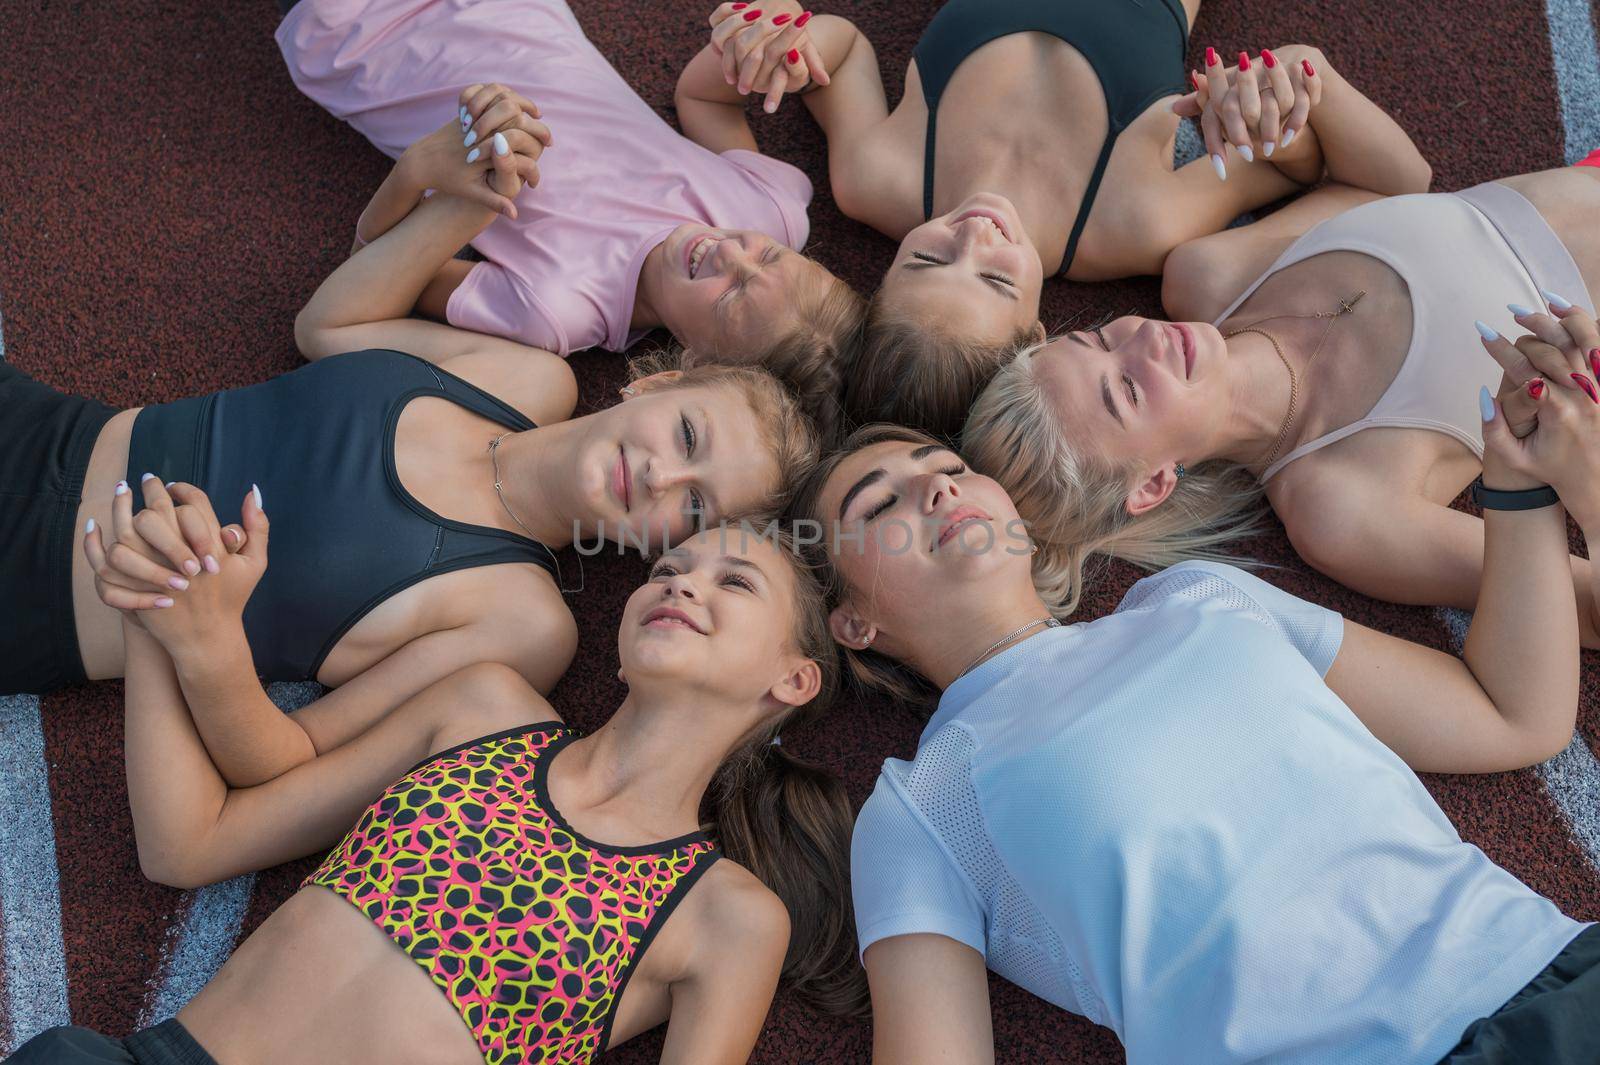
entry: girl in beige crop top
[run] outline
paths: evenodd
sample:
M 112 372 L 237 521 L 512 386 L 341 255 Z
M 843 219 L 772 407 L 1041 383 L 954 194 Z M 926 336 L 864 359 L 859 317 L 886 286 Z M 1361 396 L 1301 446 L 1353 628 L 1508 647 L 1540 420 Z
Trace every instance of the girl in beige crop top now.
M 1450 506 L 1482 469 L 1481 386 L 1499 394 L 1514 422 L 1537 416 L 1530 388 L 1597 389 L 1600 341 L 1589 312 L 1600 298 L 1600 169 L 1572 167 L 1505 178 L 1460 192 L 1386 198 L 1332 184 L 1252 226 L 1214 235 L 1178 248 L 1167 260 L 1162 298 L 1177 322 L 1127 317 L 1020 352 L 975 404 L 963 440 L 969 459 L 1008 486 L 1044 549 L 1043 579 L 1076 592 L 1084 561 L 1095 552 L 1157 567 L 1188 557 L 1228 555 L 1226 544 L 1252 527 L 1257 494 L 1264 493 L 1297 550 L 1312 566 L 1358 591 L 1389 601 L 1474 608 L 1484 552 L 1482 520 Z M 1583 644 L 1600 647 L 1596 593 L 1588 561 L 1573 557 Z

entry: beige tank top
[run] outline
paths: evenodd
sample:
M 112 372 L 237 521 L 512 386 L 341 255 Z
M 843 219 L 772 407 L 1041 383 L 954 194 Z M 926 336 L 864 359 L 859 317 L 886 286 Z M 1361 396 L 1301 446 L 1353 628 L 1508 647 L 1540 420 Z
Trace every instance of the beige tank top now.
M 1506 304 L 1544 307 L 1541 288 L 1579 300 L 1590 291 L 1569 252 L 1530 202 L 1508 186 L 1488 182 L 1457 193 L 1404 195 L 1373 201 L 1321 222 L 1296 241 L 1213 322 L 1220 325 L 1275 272 L 1327 251 L 1351 251 L 1369 255 L 1390 267 L 1409 287 L 1414 325 L 1407 352 L 1393 381 L 1365 417 L 1301 445 L 1269 466 L 1262 476 L 1263 483 L 1296 460 L 1362 430 L 1375 427 L 1419 428 L 1443 433 L 1460 441 L 1481 459 L 1483 446 L 1477 395 L 1481 385 L 1496 391 L 1503 371 L 1481 344 L 1473 322 L 1480 319 L 1513 338 L 1521 333 Z

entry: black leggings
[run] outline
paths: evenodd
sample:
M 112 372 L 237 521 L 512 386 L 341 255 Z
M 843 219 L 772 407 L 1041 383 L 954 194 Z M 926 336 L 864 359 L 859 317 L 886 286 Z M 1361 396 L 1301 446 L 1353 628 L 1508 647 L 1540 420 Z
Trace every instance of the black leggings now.
M 1460 1043 L 1439 1065 L 1592 1065 L 1600 1060 L 1600 957 L 1600 924 L 1585 929 L 1535 978 L 1491 1016 L 1478 1019 L 1467 1028 Z
M 175 1018 L 150 1029 L 135 1033 L 122 1040 L 113 1039 L 86 1028 L 62 1026 L 48 1030 L 31 1039 L 5 1061 L 3 1065 L 219 1065 Z
M 96 401 L 67 395 L 34 380 L 0 360 L 0 695 L 46 692 L 85 680 L 78 644 L 72 592 L 72 561 L 78 546 L 77 514 L 87 467 L 99 432 L 117 411 Z

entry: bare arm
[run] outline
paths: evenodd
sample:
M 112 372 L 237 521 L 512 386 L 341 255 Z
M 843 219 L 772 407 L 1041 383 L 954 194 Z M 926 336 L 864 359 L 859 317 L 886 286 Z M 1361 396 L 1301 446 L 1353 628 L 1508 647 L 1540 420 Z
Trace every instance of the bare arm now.
M 863 955 L 871 990 L 874 1034 L 873 1065 L 985 1065 L 994 1061 L 992 1024 L 985 961 L 977 951 L 948 937 L 931 934 L 911 934 L 877 941 Z
M 787 913 L 777 897 L 746 871 L 737 868 L 716 885 L 715 898 L 704 899 L 707 918 L 693 939 L 694 951 L 683 978 L 670 985 L 671 1010 L 661 1065 L 741 1065 L 748 1060 L 768 1013 L 788 945 L 789 925 Z M 722 871 L 720 862 L 695 890 L 713 888 L 712 877 Z
M 129 794 L 141 867 L 151 880 L 188 888 L 268 867 L 333 845 L 382 790 L 429 753 L 515 725 L 555 717 L 548 704 L 505 667 L 475 666 L 431 686 L 351 742 L 260 785 L 231 788 L 213 763 L 187 711 L 170 658 L 150 634 L 127 622 L 126 758 Z

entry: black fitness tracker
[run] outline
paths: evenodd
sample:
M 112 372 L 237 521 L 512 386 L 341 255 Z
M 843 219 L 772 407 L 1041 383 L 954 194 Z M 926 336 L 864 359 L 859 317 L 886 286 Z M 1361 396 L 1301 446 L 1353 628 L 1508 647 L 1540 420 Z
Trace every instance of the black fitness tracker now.
M 1556 491 L 1548 485 L 1530 489 L 1505 491 L 1486 487 L 1481 475 L 1471 484 L 1471 495 L 1474 502 L 1484 510 L 1521 511 L 1543 508 L 1560 502 Z

